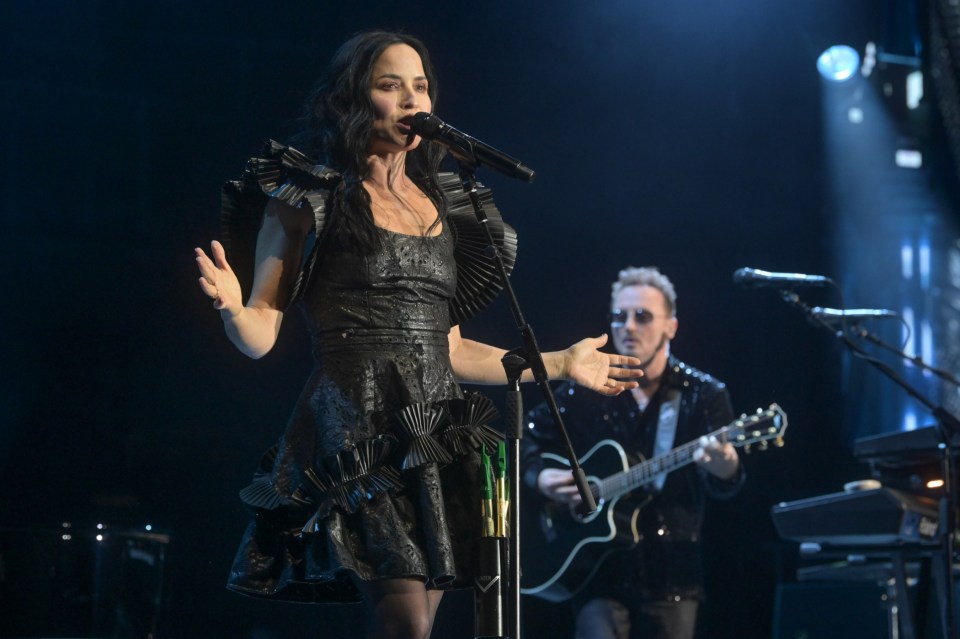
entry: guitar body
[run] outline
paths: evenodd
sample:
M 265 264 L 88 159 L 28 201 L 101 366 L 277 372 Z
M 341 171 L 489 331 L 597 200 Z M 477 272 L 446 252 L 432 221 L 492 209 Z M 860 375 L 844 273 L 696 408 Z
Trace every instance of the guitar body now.
M 583 517 L 567 506 L 539 498 L 527 499 L 524 503 L 534 503 L 533 507 L 525 508 L 521 519 L 522 565 L 521 593 L 556 602 L 566 601 L 578 593 L 589 581 L 610 555 L 634 547 L 640 541 L 639 522 L 640 509 L 651 497 L 645 496 L 641 502 L 625 495 L 607 501 L 598 491 L 600 479 L 631 468 L 628 456 L 620 444 L 610 439 L 599 442 L 584 455 L 580 462 L 597 499 L 598 511 Z M 542 455 L 548 467 L 570 469 L 569 461 L 560 456 L 546 453 Z
M 683 444 L 668 452 L 632 465 L 620 443 L 607 439 L 596 444 L 580 461 L 598 505 L 597 511 L 585 517 L 564 506 L 541 497 L 523 500 L 523 514 L 521 518 L 522 556 L 521 593 L 557 602 L 568 600 L 582 590 L 610 555 L 635 546 L 640 540 L 639 515 L 650 496 L 641 489 L 655 482 L 656 478 L 693 463 L 699 446 L 698 440 Z M 750 416 L 745 415 L 706 436 L 728 442 L 737 448 L 756 445 L 766 451 L 769 440 L 781 447 L 788 417 L 776 403 Z M 559 455 L 541 454 L 547 466 L 570 469 L 569 461 Z M 527 507 L 528 501 L 538 505 L 540 509 Z

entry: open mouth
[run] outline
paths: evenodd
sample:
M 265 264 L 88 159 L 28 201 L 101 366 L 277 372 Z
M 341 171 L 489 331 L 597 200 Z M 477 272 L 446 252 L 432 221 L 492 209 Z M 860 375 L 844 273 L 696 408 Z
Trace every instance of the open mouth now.
M 411 124 L 412 120 L 412 116 L 407 116 L 397 121 L 397 128 L 401 131 L 405 133 L 411 133 L 412 131 Z

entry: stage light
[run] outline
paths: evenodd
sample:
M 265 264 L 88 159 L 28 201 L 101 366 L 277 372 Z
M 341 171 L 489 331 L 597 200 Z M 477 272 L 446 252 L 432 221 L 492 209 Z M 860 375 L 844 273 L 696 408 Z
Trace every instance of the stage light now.
M 817 68 L 823 78 L 832 82 L 843 82 L 852 78 L 860 68 L 860 57 L 856 50 L 846 45 L 836 45 L 828 48 L 820 55 L 817 61 Z
M 895 154 L 895 163 L 898 167 L 918 169 L 922 167 L 923 163 L 922 152 L 915 149 L 898 149 Z
M 907 108 L 911 110 L 919 108 L 924 95 L 923 82 L 923 73 L 919 69 L 908 74 L 906 81 L 906 98 Z

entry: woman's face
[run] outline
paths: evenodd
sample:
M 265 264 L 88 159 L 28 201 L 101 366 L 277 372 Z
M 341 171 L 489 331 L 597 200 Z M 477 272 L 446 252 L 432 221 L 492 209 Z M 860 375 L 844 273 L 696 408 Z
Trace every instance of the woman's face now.
M 368 151 L 372 153 L 407 151 L 414 149 L 420 142 L 420 138 L 411 132 L 408 120 L 418 112 L 431 112 L 432 106 L 428 91 L 428 83 L 419 54 L 407 44 L 395 44 L 386 48 L 374 64 L 370 92 L 375 114 L 373 129 Z

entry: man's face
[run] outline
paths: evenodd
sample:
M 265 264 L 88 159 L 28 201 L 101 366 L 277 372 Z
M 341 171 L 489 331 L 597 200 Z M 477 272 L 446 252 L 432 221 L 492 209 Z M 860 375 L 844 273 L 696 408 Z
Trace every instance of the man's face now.
M 665 297 L 657 288 L 645 285 L 635 285 L 622 288 L 614 299 L 611 311 L 611 330 L 615 348 L 619 353 L 640 358 L 646 365 L 674 337 L 677 327 L 677 319 L 670 316 Z

